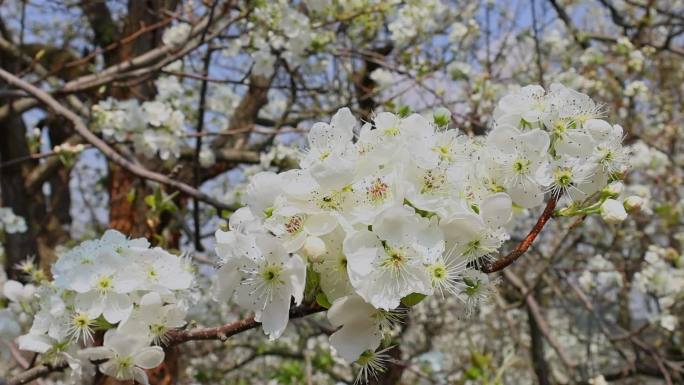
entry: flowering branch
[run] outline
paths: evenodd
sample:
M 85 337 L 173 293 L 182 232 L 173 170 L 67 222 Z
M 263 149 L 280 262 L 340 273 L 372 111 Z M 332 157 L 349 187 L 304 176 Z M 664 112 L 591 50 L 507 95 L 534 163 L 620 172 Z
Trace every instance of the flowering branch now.
M 517 245 L 515 249 L 505 256 L 499 258 L 492 262 L 486 264 L 482 267 L 482 271 L 486 273 L 491 273 L 503 270 L 514 262 L 527 251 L 553 214 L 557 203 L 558 197 L 552 196 L 547 203 L 545 208 L 535 225 L 523 240 Z
M 259 326 L 260 322 L 255 321 L 254 316 L 249 316 L 243 319 L 217 327 L 201 328 L 186 330 L 173 330 L 168 333 L 166 345 L 170 347 L 190 341 L 203 340 L 217 340 L 224 341 L 228 338 Z M 45 376 L 50 373 L 63 370 L 68 366 L 66 362 L 54 365 L 43 364 L 27 370 L 19 374 L 7 382 L 7 385 L 21 385 L 26 384 L 34 380 Z M 294 319 L 321 312 L 327 309 L 315 304 L 310 305 L 301 305 L 290 310 L 289 318 Z
M 0 78 L 32 95 L 53 110 L 54 112 L 72 122 L 75 131 L 96 148 L 102 152 L 107 158 L 136 176 L 154 181 L 175 188 L 189 196 L 205 202 L 219 209 L 225 209 L 229 210 L 234 207 L 225 204 L 200 191 L 189 185 L 170 178 L 164 175 L 147 169 L 125 158 L 117 152 L 104 141 L 88 129 L 82 119 L 76 114 L 62 105 L 54 98 L 42 90 L 4 70 L 0 68 Z

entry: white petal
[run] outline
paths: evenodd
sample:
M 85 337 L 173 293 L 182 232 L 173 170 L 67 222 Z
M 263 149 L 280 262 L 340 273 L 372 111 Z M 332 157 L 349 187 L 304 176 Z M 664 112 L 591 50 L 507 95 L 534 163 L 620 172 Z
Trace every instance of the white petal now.
M 261 313 L 257 320 L 261 322 L 264 332 L 268 335 L 270 340 L 278 339 L 285 329 L 287 325 L 289 318 L 290 296 L 283 293 L 278 293 L 274 295 L 273 300 L 269 302 Z
M 520 135 L 520 131 L 514 127 L 507 124 L 502 124 L 493 129 L 487 136 L 487 142 L 488 146 L 492 146 L 503 152 L 510 152 L 514 151 L 517 142 Z
M 162 363 L 164 359 L 165 355 L 163 349 L 158 346 L 150 346 L 140 350 L 133 356 L 134 364 L 139 367 L 146 369 L 151 369 L 156 367 Z
M 333 131 L 330 125 L 322 122 L 318 122 L 313 124 L 307 136 L 313 157 L 318 157 L 322 151 L 328 151 L 335 143 L 336 137 L 334 137 Z
M 415 213 L 413 210 L 405 206 L 396 206 L 387 209 L 377 216 L 373 224 L 373 231 L 380 239 L 394 243 L 400 243 L 405 239 L 412 235 L 417 224 Z
M 128 295 L 116 293 L 111 293 L 107 295 L 104 305 L 103 315 L 106 320 L 111 323 L 115 323 L 126 320 L 131 314 L 133 307 L 133 303 Z
M 115 353 L 111 348 L 102 346 L 97 347 L 93 347 L 84 349 L 79 352 L 79 356 L 93 361 L 104 360 L 114 357 Z
M 140 305 L 143 306 L 156 306 L 158 307 L 162 305 L 162 300 L 160 295 L 156 292 L 150 292 L 143 296 L 140 301 Z
M 510 219 L 512 215 L 512 204 L 511 197 L 505 193 L 495 193 L 484 199 L 480 206 L 480 214 L 488 226 L 493 227 L 497 227 L 505 225 Z
M 377 258 L 379 248 L 381 248 L 381 244 L 376 235 L 367 230 L 361 230 L 347 237 L 344 241 L 344 253 L 347 257 L 347 267 L 350 280 L 354 286 L 359 283 L 372 272 L 374 262 Z
M 135 336 L 125 334 L 115 329 L 110 329 L 105 333 L 104 338 L 103 346 L 111 349 L 121 356 L 128 356 L 133 354 L 141 347 L 147 344 L 147 342 Z
M 440 222 L 440 227 L 444 232 L 446 239 L 452 240 L 458 243 L 465 244 L 479 237 L 485 230 L 484 224 L 480 216 L 470 213 L 465 213 L 447 219 Z
M 371 316 L 377 311 L 374 307 L 366 302 L 359 295 L 349 295 L 335 300 L 327 313 L 328 319 L 333 326 L 337 327 L 360 320 L 370 320 Z
M 4 283 L 3 292 L 4 296 L 14 302 L 19 302 L 22 300 L 23 286 L 19 281 L 9 280 Z
M 395 115 L 391 113 L 387 112 L 383 112 L 379 114 L 374 118 L 375 127 L 380 130 L 392 129 L 393 128 L 398 128 L 399 118 Z
M 139 368 L 133 367 L 135 368 L 132 368 L 133 377 L 135 381 L 136 382 L 143 385 L 149 385 L 149 382 L 148 377 L 145 371 Z
M 510 186 L 507 188 L 507 192 L 515 204 L 524 208 L 531 208 L 536 207 L 542 204 L 544 200 L 544 193 L 539 185 L 524 177 L 520 182 Z
M 219 269 L 213 279 L 212 292 L 213 299 L 217 301 L 229 301 L 232 297 L 236 288 L 239 283 L 242 275 L 239 270 L 239 264 L 241 263 L 241 259 L 232 258 L 226 261 L 224 265 Z
M 518 139 L 528 148 L 541 152 L 545 153 L 548 149 L 550 144 L 550 139 L 548 133 L 539 129 L 531 130 L 520 135 Z
M 375 350 L 380 344 L 382 336 L 377 325 L 367 321 L 365 322 L 356 322 L 345 325 L 330 336 L 330 343 L 335 350 L 343 359 L 349 363 L 356 361 L 363 352 L 367 350 Z
M 44 353 L 53 347 L 53 345 L 56 341 L 52 340 L 52 339 L 45 335 L 30 334 L 20 336 L 17 340 L 19 348 L 23 350 L 31 351 L 39 353 Z
M 288 283 L 291 290 L 291 294 L 294 298 L 295 304 L 299 305 L 303 299 L 303 295 L 306 283 L 306 264 L 299 255 L 293 254 L 288 262 Z
M 74 302 L 76 309 L 87 312 L 89 316 L 94 318 L 99 317 L 102 313 L 104 309 L 104 302 L 99 294 L 95 291 L 91 291 L 84 293 L 80 293 L 76 295 Z
M 343 135 L 342 139 L 347 141 L 351 141 L 353 137 L 353 130 L 357 125 L 357 121 L 351 112 L 350 109 L 345 107 L 341 109 L 332 117 L 330 126 L 331 125 L 333 129 L 339 132 Z
M 557 141 L 555 146 L 558 153 L 577 157 L 586 156 L 592 153 L 595 146 L 595 143 L 591 136 L 578 132 L 568 132 L 563 140 Z
M 304 227 L 305 231 L 311 235 L 320 236 L 327 234 L 334 230 L 337 225 L 337 220 L 334 216 L 324 213 L 319 214 L 314 214 L 308 217 L 305 222 Z

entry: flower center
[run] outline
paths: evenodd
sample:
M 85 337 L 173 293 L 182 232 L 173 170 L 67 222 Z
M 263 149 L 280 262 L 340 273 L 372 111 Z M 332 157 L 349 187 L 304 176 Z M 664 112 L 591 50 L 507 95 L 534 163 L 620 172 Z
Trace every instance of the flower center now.
M 447 271 L 445 266 L 444 265 L 440 263 L 441 264 L 436 264 L 431 267 L 431 271 L 430 271 L 434 281 L 440 281 L 444 280 L 447 275 Z
M 381 262 L 381 266 L 391 268 L 395 270 L 400 270 L 407 264 L 408 258 L 405 251 L 400 248 L 393 248 L 385 244 L 385 249 L 387 257 Z
M 446 145 L 441 145 L 443 146 L 439 146 L 433 147 L 433 151 L 437 152 L 441 161 L 450 161 L 454 158 L 450 152 L 450 148 Z
M 285 224 L 285 230 L 290 234 L 295 234 L 301 231 L 303 227 L 303 219 L 302 217 L 298 215 L 293 215 L 295 216 L 290 217 L 289 221 Z
M 125 356 L 123 357 L 118 357 L 117 360 L 117 367 L 116 376 L 119 380 L 126 377 L 125 372 L 128 372 L 133 366 L 133 360 L 132 356 Z
M 374 203 L 379 203 L 385 200 L 389 194 L 389 186 L 380 178 L 376 178 L 373 182 L 367 189 L 367 195 L 369 200 Z
M 113 287 L 113 280 L 111 276 L 103 276 L 97 281 L 96 286 L 96 290 L 101 294 L 105 294 L 110 291 Z
M 429 193 L 440 188 L 444 183 L 446 179 L 444 175 L 440 173 L 436 173 L 432 170 L 428 170 L 423 177 L 423 183 L 420 190 L 421 194 Z
M 520 159 L 515 160 L 513 164 L 513 169 L 515 173 L 520 174 L 527 174 L 530 168 L 530 164 L 531 164 L 530 160 L 522 158 L 518 158 Z
M 156 280 L 158 276 L 157 272 L 153 269 L 155 268 L 150 268 L 147 273 L 147 277 L 151 280 Z
M 263 279 L 268 283 L 270 283 L 277 282 L 280 275 L 282 269 L 280 267 L 273 265 L 268 265 L 262 270 L 261 274 Z
M 149 326 L 149 327 L 151 334 L 158 337 L 164 335 L 166 331 L 166 328 L 164 324 L 154 324 Z
M 564 168 L 559 168 L 561 169 L 557 169 L 554 173 L 554 177 L 555 183 L 559 186 L 564 187 L 568 187 L 571 185 L 572 181 L 572 172 L 570 169 Z
M 400 131 L 400 130 L 398 127 L 394 126 L 392 127 L 391 127 L 384 129 L 383 133 L 387 136 L 393 137 L 399 135 Z

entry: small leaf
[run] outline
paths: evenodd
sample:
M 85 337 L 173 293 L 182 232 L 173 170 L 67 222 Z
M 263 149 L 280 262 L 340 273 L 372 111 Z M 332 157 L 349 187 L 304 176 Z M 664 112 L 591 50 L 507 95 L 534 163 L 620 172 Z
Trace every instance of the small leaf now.
M 407 307 L 412 307 L 416 305 L 426 298 L 426 295 L 419 293 L 412 293 L 402 298 L 401 301 L 402 304 Z

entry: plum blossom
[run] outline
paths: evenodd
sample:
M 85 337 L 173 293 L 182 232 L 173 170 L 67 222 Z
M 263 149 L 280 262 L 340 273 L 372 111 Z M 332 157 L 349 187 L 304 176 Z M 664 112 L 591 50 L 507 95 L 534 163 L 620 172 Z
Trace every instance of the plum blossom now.
M 102 372 L 107 375 L 122 381 L 129 380 L 134 380 L 138 383 L 148 385 L 149 381 L 144 369 L 151 369 L 161 364 L 164 358 L 164 351 L 159 346 L 149 346 L 145 340 L 112 329 L 105 332 L 103 346 L 87 348 L 81 351 L 80 355 L 92 361 L 107 360 L 99 365 Z

